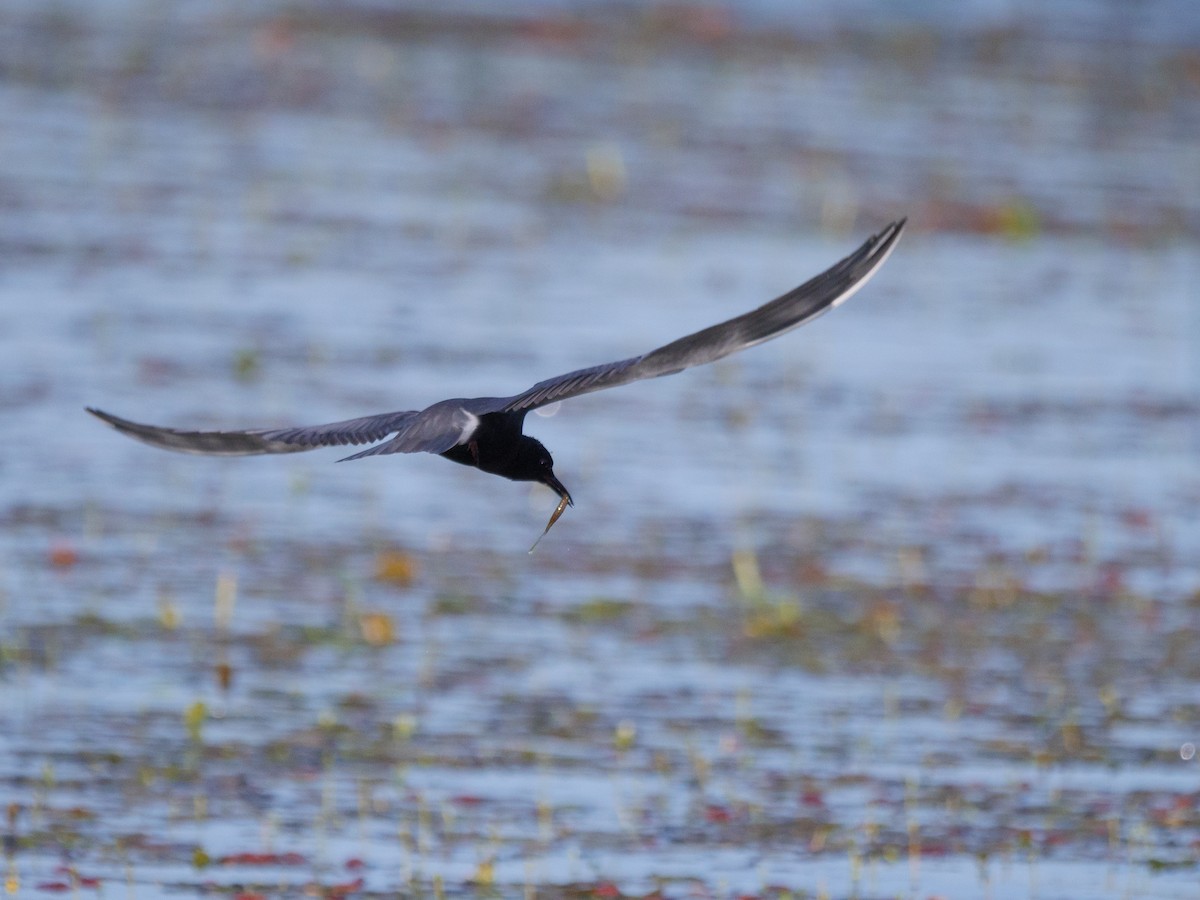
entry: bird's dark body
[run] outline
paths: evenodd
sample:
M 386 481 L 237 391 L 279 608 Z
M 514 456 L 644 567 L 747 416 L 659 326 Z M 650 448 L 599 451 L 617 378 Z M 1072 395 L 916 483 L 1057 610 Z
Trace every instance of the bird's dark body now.
M 906 224 L 900 219 L 866 241 L 858 250 L 798 287 L 749 312 L 684 337 L 642 355 L 574 371 L 536 383 L 526 391 L 507 397 L 458 398 L 440 401 L 423 409 L 377 414 L 317 426 L 221 431 L 190 431 L 140 424 L 91 408 L 87 411 L 129 436 L 160 448 L 192 453 L 227 456 L 294 453 L 326 446 L 374 445 L 344 459 L 399 453 L 426 452 L 512 480 L 536 481 L 552 488 L 562 499 L 546 530 L 572 501 L 569 492 L 554 475 L 551 455 L 539 441 L 521 433 L 527 411 L 586 393 L 674 373 L 714 361 L 780 335 L 813 320 L 852 296 L 879 268 L 892 251 Z
M 454 462 L 478 468 L 482 471 L 516 480 L 536 480 L 536 476 L 523 479 L 520 473 L 528 471 L 532 476 L 537 468 L 525 461 L 535 459 L 537 449 L 545 450 L 540 443 L 522 433 L 525 412 L 517 413 L 491 413 L 480 416 L 478 425 L 466 443 L 457 444 L 439 455 Z

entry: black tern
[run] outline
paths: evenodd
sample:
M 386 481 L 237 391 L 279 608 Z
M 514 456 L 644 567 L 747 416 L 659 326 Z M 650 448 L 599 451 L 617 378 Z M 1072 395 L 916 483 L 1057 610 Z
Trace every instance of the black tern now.
M 220 431 L 190 431 L 138 424 L 88 406 L 87 411 L 130 437 L 159 448 L 195 454 L 227 456 L 292 453 L 330 446 L 377 444 L 340 461 L 398 453 L 426 452 L 512 480 L 540 482 L 555 491 L 561 500 L 541 536 L 545 535 L 574 499 L 553 472 L 553 457 L 539 441 L 522 433 L 526 414 L 533 409 L 591 392 L 674 373 L 714 361 L 776 337 L 809 322 L 846 301 L 864 285 L 891 254 L 907 222 L 901 218 L 867 240 L 858 250 L 807 282 L 752 311 L 684 337 L 642 355 L 578 370 L 542 381 L 523 392 L 509 397 L 458 398 L 443 400 L 423 409 L 383 413 L 316 426 Z

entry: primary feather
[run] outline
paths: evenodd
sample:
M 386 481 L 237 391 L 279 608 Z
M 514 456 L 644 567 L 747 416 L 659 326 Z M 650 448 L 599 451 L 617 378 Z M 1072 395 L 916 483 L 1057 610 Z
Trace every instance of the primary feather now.
M 182 430 L 139 424 L 90 407 L 86 410 L 126 435 L 156 447 L 188 453 L 229 456 L 302 452 L 320 447 L 371 444 L 392 436 L 388 441 L 346 458 L 353 459 L 376 455 L 418 452 L 444 453 L 469 441 L 473 430 L 484 416 L 512 415 L 523 417 L 529 410 L 583 394 L 674 373 L 711 362 L 779 336 L 814 319 L 848 299 L 866 283 L 890 255 L 907 222 L 901 218 L 867 240 L 856 251 L 812 279 L 752 311 L 684 337 L 639 356 L 569 372 L 537 383 L 524 392 L 508 397 L 455 398 L 441 401 L 419 411 L 397 411 L 313 426 L 222 431 Z

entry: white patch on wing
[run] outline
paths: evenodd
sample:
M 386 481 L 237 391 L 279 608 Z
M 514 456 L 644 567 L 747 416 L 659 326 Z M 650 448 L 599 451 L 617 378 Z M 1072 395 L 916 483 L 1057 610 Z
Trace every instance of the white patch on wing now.
M 561 401 L 555 401 L 545 406 L 536 408 L 534 411 L 538 416 L 547 417 L 552 417 L 557 414 L 561 406 Z
M 464 417 L 464 423 L 458 439 L 456 443 L 460 445 L 467 443 L 469 439 L 479 425 L 479 418 L 473 414 L 465 410 L 460 410 L 461 415 Z
M 829 309 L 834 309 L 848 300 L 870 281 L 890 256 L 898 243 L 897 239 L 878 259 L 874 261 L 869 272 L 843 294 L 832 302 Z

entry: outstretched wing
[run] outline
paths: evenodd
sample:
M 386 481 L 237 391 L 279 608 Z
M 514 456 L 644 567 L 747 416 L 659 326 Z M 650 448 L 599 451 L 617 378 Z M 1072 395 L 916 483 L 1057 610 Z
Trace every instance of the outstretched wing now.
M 139 424 L 90 407 L 86 410 L 128 436 L 156 447 L 187 453 L 228 456 L 292 453 L 328 446 L 358 445 L 377 441 L 404 428 L 419 414 L 415 411 L 403 411 L 374 415 L 327 424 L 306 427 L 233 431 L 187 431 Z
M 890 255 L 905 226 L 906 219 L 900 219 L 870 238 L 857 250 L 824 272 L 776 299 L 750 312 L 682 338 L 641 356 L 574 371 L 540 382 L 521 394 L 506 399 L 495 411 L 520 412 L 583 394 L 650 378 L 672 374 L 688 368 L 712 362 L 780 335 L 812 320 L 848 299 L 864 285 Z
M 392 440 L 346 458 L 353 459 L 382 454 L 421 452 L 442 453 L 469 438 L 482 416 L 498 413 L 521 414 L 537 407 L 593 391 L 672 373 L 710 362 L 778 336 L 813 319 L 848 299 L 874 274 L 891 253 L 906 224 L 902 218 L 868 240 L 858 250 L 815 278 L 753 311 L 685 337 L 638 357 L 571 372 L 542 382 L 513 397 L 444 400 L 420 411 L 392 412 L 307 427 L 229 431 L 187 431 L 139 424 L 90 407 L 86 410 L 128 436 L 156 447 L 187 453 L 228 456 L 291 453 L 325 447 L 375 443 L 395 434 Z

